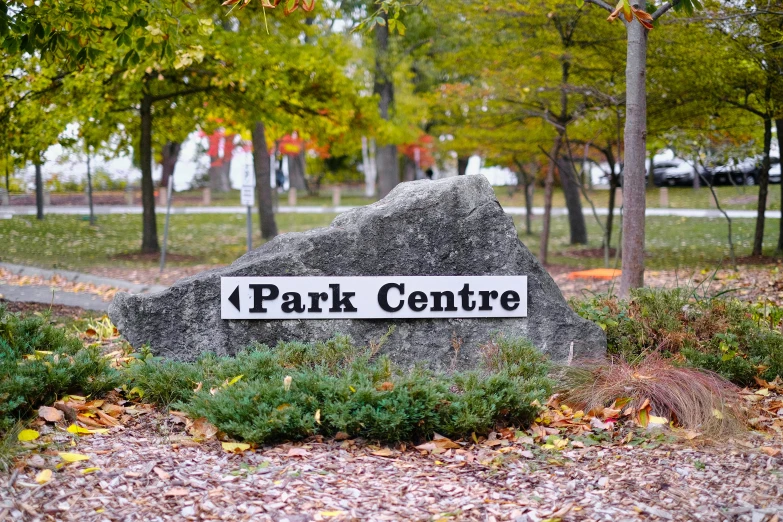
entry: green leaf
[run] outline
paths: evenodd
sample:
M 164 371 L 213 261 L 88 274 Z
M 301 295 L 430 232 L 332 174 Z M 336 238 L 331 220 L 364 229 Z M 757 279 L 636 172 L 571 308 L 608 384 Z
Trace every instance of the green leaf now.
M 379 16 L 375 18 L 375 23 L 382 26 L 386 26 L 386 20 L 382 17 Z
M 584 5 L 584 0 L 576 0 L 576 4 L 578 8 L 582 8 Z
M 401 21 L 397 20 L 396 24 L 397 32 L 402 36 L 404 36 L 406 32 L 406 27 Z

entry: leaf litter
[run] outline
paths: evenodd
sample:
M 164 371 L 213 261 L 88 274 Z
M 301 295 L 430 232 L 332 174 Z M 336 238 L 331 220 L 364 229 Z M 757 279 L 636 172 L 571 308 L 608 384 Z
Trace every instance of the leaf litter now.
M 57 423 L 35 420 L 41 437 L 26 444 L 39 445 L 19 458 L 14 471 L 0 477 L 0 519 L 47 520 L 118 520 L 123 519 L 198 520 L 463 520 L 502 521 L 661 520 L 722 519 L 772 522 L 783 515 L 783 433 L 783 382 L 777 381 L 742 391 L 756 431 L 741 440 L 709 441 L 697 432 L 677 429 L 655 419 L 644 403 L 634 410 L 617 403 L 598 412 L 574 411 L 553 395 L 529 430 L 501 429 L 486 436 L 454 441 L 439 435 L 416 446 L 375 446 L 371 442 L 342 435 L 330 441 L 316 436 L 303 443 L 258 447 L 230 440 L 204 419 L 191 420 L 179 412 L 164 412 L 114 396 L 99 401 L 77 396 L 64 397 L 55 407 L 66 417 Z M 101 425 L 109 433 L 69 433 L 66 426 L 79 425 L 79 415 Z M 101 410 L 118 423 L 111 426 L 96 413 Z M 69 411 L 77 416 L 76 424 L 68 424 Z M 52 447 L 74 445 L 59 453 Z

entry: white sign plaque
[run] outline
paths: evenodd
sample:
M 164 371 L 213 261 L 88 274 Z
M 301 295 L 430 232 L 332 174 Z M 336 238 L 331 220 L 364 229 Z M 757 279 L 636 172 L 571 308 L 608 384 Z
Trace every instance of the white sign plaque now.
M 255 187 L 252 185 L 243 185 L 241 188 L 241 206 L 254 206 L 255 202 Z
M 269 320 L 292 319 L 366 319 L 457 318 L 503 318 L 527 316 L 527 276 L 384 276 L 362 277 L 221 277 L 221 319 L 256 319 Z

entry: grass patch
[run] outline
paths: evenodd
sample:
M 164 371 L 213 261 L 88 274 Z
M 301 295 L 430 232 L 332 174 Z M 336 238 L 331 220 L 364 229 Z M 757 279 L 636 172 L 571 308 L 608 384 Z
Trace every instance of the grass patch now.
M 306 343 L 281 343 L 273 349 L 259 344 L 233 358 L 217 358 L 208 354 L 193 364 L 177 363 L 148 357 L 129 367 L 131 386 L 142 390 L 145 398 L 164 405 L 170 404 L 194 417 L 204 417 L 227 434 L 243 440 L 259 443 L 299 439 L 314 435 L 332 436 L 339 432 L 384 442 L 428 439 L 435 432 L 454 437 L 486 434 L 495 427 L 507 425 L 527 426 L 539 411 L 535 401 L 544 401 L 551 391 L 552 382 L 547 378 L 548 366 L 543 356 L 526 341 L 499 338 L 485 349 L 488 359 L 479 370 L 452 374 L 435 373 L 419 368 L 403 371 L 385 357 L 374 357 L 369 348 L 356 347 L 347 337 L 338 337 L 326 342 Z
M 97 226 L 91 227 L 78 216 L 57 215 L 40 222 L 33 217 L 19 216 L 9 220 L 0 220 L 0 244 L 5 245 L 0 255 L 0 261 L 53 268 L 78 270 L 95 266 L 130 267 L 151 267 L 159 265 L 159 257 L 137 258 L 125 255 L 138 253 L 141 243 L 141 215 L 116 215 L 98 216 Z M 246 217 L 242 215 L 175 215 L 171 217 L 169 251 L 174 260 L 168 266 L 184 266 L 202 264 L 229 264 L 246 252 Z M 276 217 L 281 232 L 303 231 L 328 225 L 334 218 L 335 214 L 281 214 Z M 257 219 L 254 215 L 254 245 L 262 244 Z M 158 224 L 159 235 L 162 241 L 164 221 L 159 215 Z
M 693 289 L 679 288 L 664 290 L 641 289 L 633 292 L 630 300 L 620 300 L 607 296 L 598 296 L 585 300 L 573 300 L 572 305 L 581 316 L 597 323 L 606 331 L 609 354 L 619 356 L 625 360 L 636 362 L 652 354 L 657 354 L 681 364 L 713 371 L 741 386 L 752 384 L 756 376 L 771 381 L 778 375 L 783 376 L 783 336 L 781 332 L 783 309 L 768 305 L 747 303 L 728 298 L 696 298 Z
M 77 392 L 92 395 L 98 395 L 119 385 L 119 375 L 95 347 L 84 347 L 81 341 L 63 329 L 50 324 L 46 315 L 42 314 L 24 317 L 18 314 L 7 312 L 4 306 L 0 305 L 0 433 L 10 430 L 14 424 L 28 416 L 41 405 L 49 404 L 64 394 Z
M 15 217 L 9 220 L 0 220 L 0 244 L 8 245 L 0 255 L 1 261 L 51 268 L 81 270 L 99 266 L 126 267 L 157 267 L 159 260 L 157 256 L 146 257 L 126 255 L 137 253 L 141 243 L 141 217 L 130 215 L 99 216 L 97 227 L 91 227 L 78 216 L 57 216 L 40 222 L 30 217 Z M 671 269 L 685 267 L 714 267 L 726 262 L 729 257 L 725 220 L 696 218 L 648 217 L 646 245 L 648 269 Z M 245 217 L 240 215 L 176 215 L 171 218 L 171 231 L 169 253 L 172 267 L 206 264 L 229 264 L 245 252 Z M 580 267 L 597 267 L 603 265 L 603 258 L 577 256 L 579 250 L 601 248 L 601 233 L 591 216 L 586 216 L 589 245 L 570 246 L 567 217 L 560 216 L 552 218 L 552 230 L 550 263 Z M 281 232 L 303 231 L 329 225 L 335 214 L 281 214 L 276 217 Z M 734 237 L 738 256 L 751 252 L 754 223 L 752 219 L 736 219 L 734 223 Z M 537 217 L 533 220 L 534 236 L 528 236 L 522 233 L 524 216 L 514 216 L 521 239 L 535 255 L 539 250 L 541 219 Z M 772 255 L 777 241 L 779 220 L 769 218 L 765 231 L 766 255 Z M 254 245 L 261 244 L 259 230 L 255 229 Z M 159 219 L 159 231 L 162 235 L 163 220 Z

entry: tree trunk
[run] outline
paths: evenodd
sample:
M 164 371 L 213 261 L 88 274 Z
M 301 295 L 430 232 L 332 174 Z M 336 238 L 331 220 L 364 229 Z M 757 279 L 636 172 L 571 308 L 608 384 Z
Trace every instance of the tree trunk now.
M 626 103 L 625 144 L 625 157 L 623 173 L 623 194 L 624 204 L 622 251 L 622 272 L 619 293 L 620 297 L 628 297 L 631 289 L 642 287 L 644 283 L 645 209 L 645 196 L 646 118 L 646 66 L 647 30 L 635 20 L 627 24 Z
M 141 253 L 159 253 L 160 249 L 158 239 L 156 222 L 154 188 L 152 176 L 152 98 L 149 93 L 145 93 L 142 98 L 140 111 L 141 123 L 140 149 L 139 153 L 141 166 L 141 181 L 143 216 L 143 231 Z
M 544 212 L 542 230 L 541 234 L 539 259 L 542 264 L 546 266 L 548 259 L 548 243 L 550 231 L 552 200 L 554 181 L 554 173 L 556 165 L 553 159 L 558 157 L 562 138 L 558 135 L 555 139 L 552 152 L 549 156 L 549 165 L 545 182 L 544 203 Z
M 235 134 L 227 134 L 224 139 L 224 151 L 221 164 L 219 171 L 219 175 L 222 188 L 224 192 L 229 192 L 231 189 L 230 173 L 234 147 L 234 142 Z
M 526 232 L 527 235 L 533 235 L 532 230 L 533 199 L 534 189 L 534 181 L 535 180 L 531 179 L 526 181 L 525 188 L 525 198 L 526 216 L 525 220 Z
M 757 210 L 757 214 L 752 255 L 759 256 L 763 256 L 763 245 L 765 221 L 765 214 L 767 202 L 769 179 L 771 136 L 772 119 L 768 115 L 764 119 L 764 136 L 762 168 L 758 182 L 759 186 L 759 190 Z
M 95 220 L 93 200 L 93 189 L 91 169 L 91 160 L 89 150 L 88 151 L 86 159 L 87 165 L 87 190 L 88 194 L 89 216 L 89 222 L 91 226 L 95 224 Z
M 462 176 L 466 174 L 466 172 L 468 165 L 469 161 L 469 157 L 458 157 L 457 162 L 457 167 L 458 175 Z
M 415 161 L 405 156 L 404 163 L 403 177 L 403 181 L 407 182 L 410 181 L 414 181 L 416 178 L 416 166 Z
M 775 123 L 779 148 L 779 155 L 780 159 L 783 159 L 783 119 L 776 119 Z M 779 256 L 783 251 L 783 215 L 782 213 L 779 225 L 779 237 L 776 252 Z M 780 185 L 781 189 L 781 201 L 783 201 L 783 182 L 782 180 Z M 783 167 L 783 161 L 780 166 Z
M 619 185 L 619 177 L 613 171 L 610 175 L 609 184 L 608 207 L 608 212 L 606 224 L 604 242 L 606 248 L 611 248 L 611 243 L 613 230 L 614 212 L 616 204 L 616 192 Z M 611 169 L 615 169 L 613 165 Z
M 181 143 L 168 141 L 163 147 L 161 152 L 162 154 L 162 159 L 161 163 L 162 167 L 162 174 L 160 186 L 168 188 L 170 179 L 173 174 L 179 155 L 181 148 Z
M 44 218 L 44 190 L 42 176 L 41 162 L 39 157 L 34 163 L 35 169 L 35 181 L 36 197 L 37 219 L 42 221 Z
M 273 194 L 271 186 L 271 171 L 270 158 L 267 147 L 264 124 L 258 121 L 252 131 L 253 157 L 256 187 L 259 203 L 259 217 L 262 237 L 268 240 L 274 237 L 278 234 L 277 226 L 275 220 L 273 204 Z
M 379 95 L 379 111 L 382 118 L 388 121 L 391 117 L 391 112 L 394 102 L 394 86 L 388 48 L 389 33 L 388 28 L 388 14 L 382 12 L 381 16 L 386 22 L 382 25 L 376 25 L 375 29 L 376 41 L 375 70 L 374 93 Z M 376 152 L 377 178 L 380 199 L 384 197 L 399 183 L 400 174 L 397 149 L 396 145 L 385 145 L 378 147 Z
M 296 155 L 288 155 L 289 188 L 290 187 L 303 192 L 307 190 L 307 185 L 305 175 L 304 151 L 303 151 Z
M 376 152 L 376 157 L 379 197 L 381 199 L 390 193 L 399 182 L 399 165 L 396 145 L 387 145 L 378 148 Z
M 572 165 L 568 159 L 562 158 L 558 161 L 558 169 L 568 212 L 570 235 L 570 245 L 587 244 L 587 230 L 581 200 L 577 177 Z

